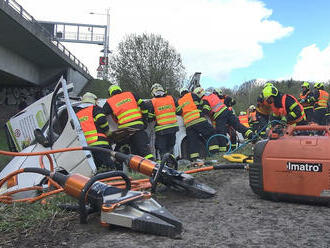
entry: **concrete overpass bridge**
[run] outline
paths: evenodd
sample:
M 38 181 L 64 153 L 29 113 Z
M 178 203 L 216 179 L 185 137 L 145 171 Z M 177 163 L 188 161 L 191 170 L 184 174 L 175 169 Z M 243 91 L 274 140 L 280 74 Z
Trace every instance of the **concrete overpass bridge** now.
M 18 86 L 16 87 L 28 86 L 45 87 L 54 82 L 60 75 L 65 74 L 68 82 L 74 82 L 74 93 L 77 94 L 92 77 L 89 73 L 87 67 L 80 62 L 76 57 L 59 42 L 52 40 L 51 34 L 16 2 L 13 0 L 0 0 L 0 88 Z M 0 91 L 0 105 L 2 99 Z

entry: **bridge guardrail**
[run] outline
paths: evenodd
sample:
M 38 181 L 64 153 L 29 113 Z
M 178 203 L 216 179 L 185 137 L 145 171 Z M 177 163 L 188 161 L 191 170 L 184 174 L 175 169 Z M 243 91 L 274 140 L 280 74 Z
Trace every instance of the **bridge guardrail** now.
M 84 71 L 89 74 L 90 74 L 87 67 L 82 63 L 80 62 L 78 58 L 71 53 L 63 44 L 58 41 L 54 40 L 52 40 L 52 36 L 47 29 L 46 29 L 41 25 L 40 25 L 38 21 L 34 19 L 34 17 L 29 14 L 21 5 L 14 0 L 5 0 L 5 3 L 9 6 L 14 10 L 22 17 L 27 21 L 37 26 L 40 30 L 49 40 L 51 42 L 61 51 L 67 56 L 79 67 Z

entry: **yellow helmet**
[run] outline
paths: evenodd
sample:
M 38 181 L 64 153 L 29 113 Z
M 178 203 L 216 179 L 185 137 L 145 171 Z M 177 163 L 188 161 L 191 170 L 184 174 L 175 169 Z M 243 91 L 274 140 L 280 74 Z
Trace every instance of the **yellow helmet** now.
M 315 83 L 314 86 L 314 88 L 321 89 L 319 88 L 324 87 L 324 84 L 322 83 Z
M 241 111 L 240 114 L 241 115 L 245 115 L 248 114 L 244 111 Z
M 193 92 L 200 98 L 202 98 L 204 96 L 205 92 L 205 91 L 202 87 L 198 87 L 196 88 L 195 88 Z
M 306 87 L 308 90 L 310 88 L 310 84 L 308 82 L 304 82 L 301 87 Z
M 272 84 L 274 83 L 268 82 L 266 84 L 265 82 L 264 88 L 271 86 L 275 86 Z
M 114 92 L 114 91 L 118 91 L 122 92 L 122 89 L 117 85 L 111 85 L 108 90 L 110 96 L 112 96 Z
M 268 86 L 264 88 L 262 92 L 264 99 L 266 99 L 272 96 L 277 96 L 278 94 L 278 89 L 276 87 L 272 86 Z
M 95 94 L 88 92 L 87 92 L 82 96 L 82 100 L 80 100 L 84 103 L 91 103 L 95 105 L 97 100 L 97 96 Z

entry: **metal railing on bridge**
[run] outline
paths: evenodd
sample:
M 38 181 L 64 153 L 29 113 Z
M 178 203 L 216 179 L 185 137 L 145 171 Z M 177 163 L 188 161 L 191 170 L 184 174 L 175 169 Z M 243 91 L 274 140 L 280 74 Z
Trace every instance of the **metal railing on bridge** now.
M 34 24 L 32 25 L 36 25 L 45 36 L 52 43 L 61 51 L 67 56 L 79 67 L 84 71 L 89 74 L 88 68 L 82 63 L 77 58 L 77 57 L 72 54 L 63 44 L 56 40 L 52 40 L 52 34 L 50 34 L 48 30 L 41 25 L 38 21 L 34 19 L 34 17 L 29 14 L 21 5 L 14 0 L 4 0 L 5 4 L 6 3 L 28 22 Z

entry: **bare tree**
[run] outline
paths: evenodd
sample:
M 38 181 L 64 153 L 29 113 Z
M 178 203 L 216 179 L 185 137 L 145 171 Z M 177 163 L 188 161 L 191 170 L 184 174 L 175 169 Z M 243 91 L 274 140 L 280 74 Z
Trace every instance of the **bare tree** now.
M 117 53 L 111 58 L 111 74 L 119 85 L 125 90 L 129 90 L 134 92 L 141 97 L 150 98 L 150 88 L 155 83 L 161 84 L 169 93 L 174 94 L 177 89 L 181 87 L 185 74 L 184 68 L 181 57 L 171 45 L 159 35 L 145 33 L 141 35 L 132 34 L 125 37 L 123 41 L 119 43 Z

